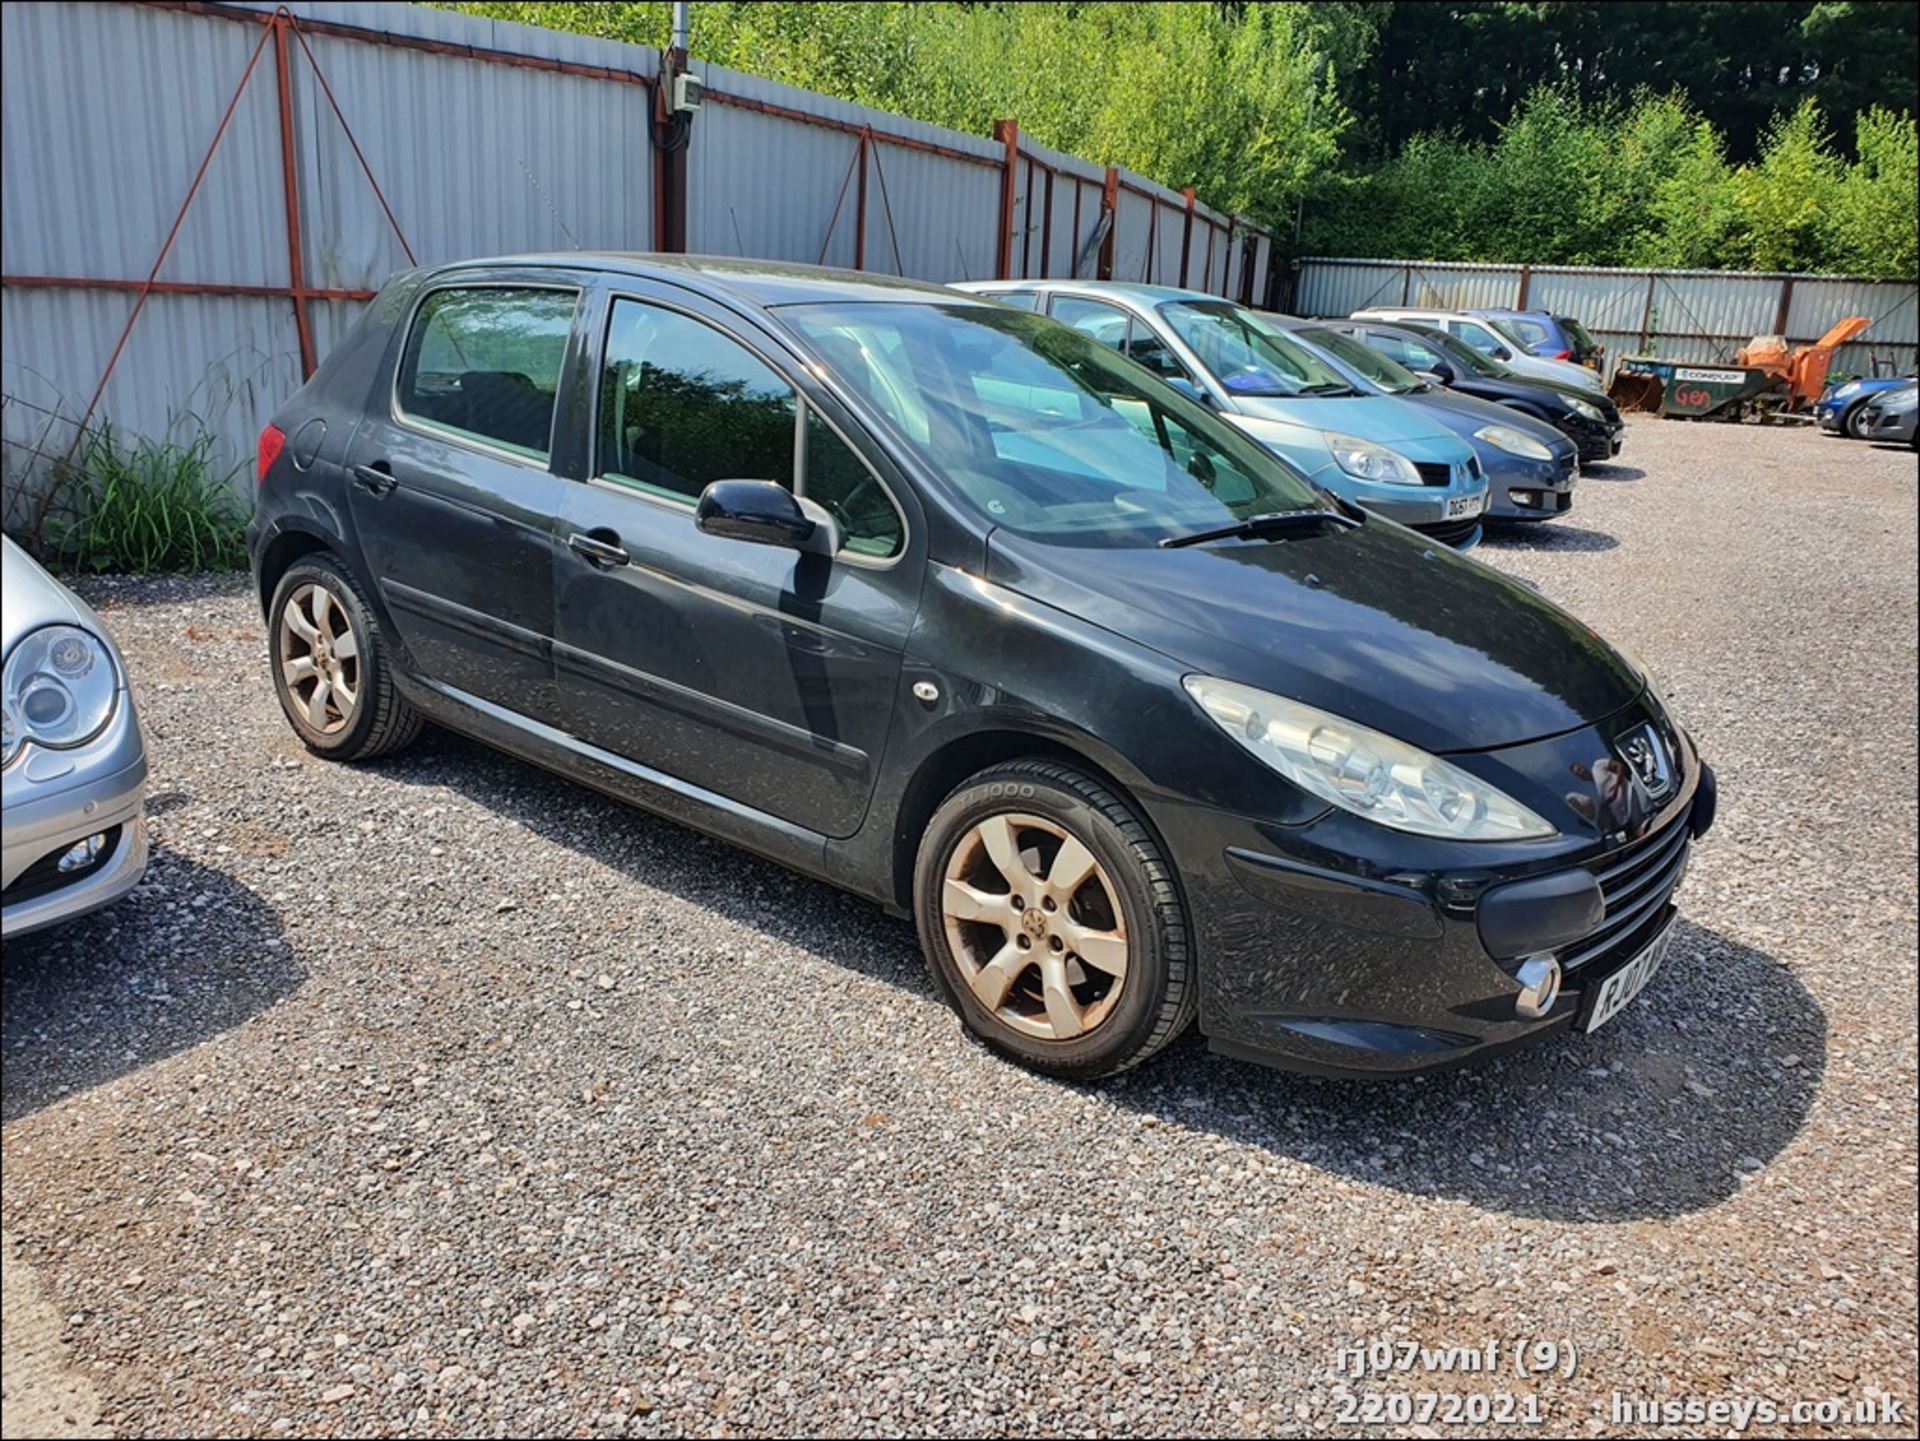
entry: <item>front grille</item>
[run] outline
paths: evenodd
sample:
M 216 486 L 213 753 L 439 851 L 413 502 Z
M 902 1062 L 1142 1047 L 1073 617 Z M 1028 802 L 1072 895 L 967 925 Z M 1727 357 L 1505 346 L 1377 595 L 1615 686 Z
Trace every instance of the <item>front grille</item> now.
M 29 865 L 0 895 L 0 903 L 11 905 L 36 898 L 85 880 L 111 861 L 117 850 L 122 828 L 116 825 L 104 832 L 104 839 L 95 860 L 81 867 L 65 872 L 58 870 L 59 859 L 74 845 L 73 841 L 64 842 Z
M 1421 534 L 1448 546 L 1457 546 L 1467 541 L 1481 524 L 1480 518 L 1476 516 L 1460 520 L 1421 525 L 1414 527 Z
M 1605 902 L 1605 917 L 1598 928 L 1560 953 L 1561 968 L 1570 972 L 1589 964 L 1624 958 L 1650 939 L 1665 917 L 1669 902 L 1687 860 L 1691 834 L 1690 807 L 1664 830 L 1607 855 L 1589 867 L 1598 879 Z
M 1454 476 L 1452 467 L 1447 464 L 1427 462 L 1415 462 L 1415 467 L 1421 477 L 1423 483 L 1430 486 L 1447 486 L 1453 483 Z

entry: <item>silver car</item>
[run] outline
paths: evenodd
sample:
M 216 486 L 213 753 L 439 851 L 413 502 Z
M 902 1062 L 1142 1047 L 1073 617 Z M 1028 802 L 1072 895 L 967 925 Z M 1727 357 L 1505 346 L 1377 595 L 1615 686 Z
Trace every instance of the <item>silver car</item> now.
M 1900 443 L 1920 449 L 1920 439 L 1916 433 L 1916 416 L 1920 411 L 1920 383 L 1910 382 L 1885 392 L 1867 402 L 1856 434 L 1868 440 Z
M 139 881 L 148 860 L 143 802 L 148 770 L 145 748 L 122 659 L 95 613 L 9 540 L 1 540 L 0 653 L 5 654 L 0 699 L 4 730 L 0 747 L 0 835 L 4 855 L 0 884 L 0 935 L 10 938 L 94 910 L 123 896 Z

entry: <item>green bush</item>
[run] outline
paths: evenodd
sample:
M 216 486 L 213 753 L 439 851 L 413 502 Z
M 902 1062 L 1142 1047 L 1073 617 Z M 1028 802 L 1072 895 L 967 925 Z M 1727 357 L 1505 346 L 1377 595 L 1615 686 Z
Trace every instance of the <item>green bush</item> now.
M 107 424 L 89 432 L 74 458 L 56 477 L 62 513 L 49 517 L 45 539 L 52 556 L 77 569 L 135 574 L 236 569 L 246 565 L 244 529 L 249 516 L 232 484 L 245 465 L 219 471 L 214 464 L 215 437 L 203 432 L 185 443 L 121 437 Z

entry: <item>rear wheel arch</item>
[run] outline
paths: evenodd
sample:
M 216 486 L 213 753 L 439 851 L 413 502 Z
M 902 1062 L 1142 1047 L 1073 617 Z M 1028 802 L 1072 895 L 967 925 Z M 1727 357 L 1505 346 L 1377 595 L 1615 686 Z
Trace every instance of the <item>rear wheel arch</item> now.
M 336 542 L 332 538 L 314 531 L 296 528 L 282 530 L 268 541 L 262 552 L 257 575 L 259 598 L 263 616 L 269 612 L 274 594 L 280 580 L 291 567 L 305 557 L 322 552 L 337 554 Z

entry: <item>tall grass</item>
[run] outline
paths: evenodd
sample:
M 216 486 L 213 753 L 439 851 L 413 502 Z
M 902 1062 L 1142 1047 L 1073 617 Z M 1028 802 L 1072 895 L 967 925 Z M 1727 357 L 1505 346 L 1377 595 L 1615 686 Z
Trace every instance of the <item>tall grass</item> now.
M 90 432 L 65 475 L 67 515 L 50 519 L 48 542 L 60 557 L 77 569 L 135 574 L 236 569 L 246 566 L 244 535 L 247 512 L 232 484 L 245 464 L 218 471 L 214 464 L 215 437 L 203 431 L 185 443 L 118 436 L 108 424 Z

